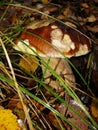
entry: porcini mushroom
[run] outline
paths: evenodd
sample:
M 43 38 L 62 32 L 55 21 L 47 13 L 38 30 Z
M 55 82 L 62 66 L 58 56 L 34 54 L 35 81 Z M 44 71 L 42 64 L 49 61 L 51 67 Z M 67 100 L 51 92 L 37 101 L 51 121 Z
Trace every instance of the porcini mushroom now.
M 23 42 L 32 48 L 36 52 L 41 56 L 45 57 L 49 56 L 50 57 L 60 58 L 66 56 L 66 57 L 79 56 L 87 54 L 90 51 L 91 47 L 91 43 L 90 39 L 86 37 L 86 36 L 71 28 L 58 22 L 53 22 L 46 26 L 43 25 L 43 26 L 33 29 L 29 28 L 25 30 L 25 31 L 20 34 L 19 39 L 21 39 L 16 41 L 17 46 L 13 47 L 17 50 L 20 50 L 24 52 L 34 54 L 30 49 L 25 46 L 24 46 Z M 21 40 L 24 41 L 22 42 L 21 42 Z M 39 23 L 42 24 L 44 23 Z
M 57 65 L 58 66 L 57 73 L 60 74 L 61 74 L 61 70 L 64 73 L 69 75 L 68 78 L 69 81 L 75 83 L 75 79 L 73 75 L 72 71 L 68 63 L 63 59 L 61 61 L 60 65 L 58 65 L 59 59 L 60 58 L 64 58 L 64 56 L 69 58 L 73 56 L 79 56 L 87 54 L 90 50 L 91 46 L 91 41 L 86 36 L 71 28 L 58 22 L 50 22 L 49 24 L 45 25 L 42 26 L 43 22 L 42 21 L 41 26 L 40 26 L 36 28 L 35 27 L 31 29 L 32 28 L 28 28 L 18 36 L 19 40 L 16 41 L 17 46 L 13 47 L 17 50 L 21 50 L 20 51 L 35 55 L 37 54 L 45 58 L 45 62 L 49 60 L 46 60 L 47 58 L 51 57 L 50 58 L 49 66 L 50 64 L 53 69 L 55 69 Z M 51 75 L 49 72 L 45 78 L 47 83 L 51 82 L 46 78 L 47 77 Z M 65 67 L 67 64 L 68 71 L 65 72 Z M 54 65 L 53 61 L 54 59 L 57 61 Z M 34 51 L 33 51 L 29 48 L 32 48 Z M 28 45 L 29 47 L 26 46 Z M 35 53 L 33 52 L 37 52 Z

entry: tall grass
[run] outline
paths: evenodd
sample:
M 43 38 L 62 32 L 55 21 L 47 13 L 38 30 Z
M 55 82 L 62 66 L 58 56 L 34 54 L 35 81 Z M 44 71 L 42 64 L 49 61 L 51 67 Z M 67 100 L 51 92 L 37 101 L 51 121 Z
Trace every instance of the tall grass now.
M 75 129 L 78 130 L 79 130 L 78 126 L 72 122 L 65 116 L 52 107 L 52 105 L 48 102 L 46 102 L 38 97 L 38 96 L 32 93 L 23 86 L 18 82 L 17 81 L 12 63 L 12 62 L 9 56 L 9 53 L 11 53 L 11 51 L 7 50 L 7 48 L 6 48 L 9 44 L 13 47 L 14 43 L 13 41 L 15 37 L 16 33 L 20 32 L 24 29 L 20 27 L 22 25 L 24 21 L 19 25 L 18 25 L 14 28 L 14 32 L 12 32 L 5 34 L 0 31 L 0 43 L 1 55 L 3 54 L 6 58 L 7 63 L 9 68 L 10 68 L 10 71 L 7 70 L 5 64 L 5 72 L 4 70 L 5 75 L 1 74 L 0 75 L 0 83 L 1 81 L 5 82 L 10 85 L 12 89 L 18 93 L 20 100 L 22 104 L 27 121 L 29 125 L 30 130 L 32 130 L 36 128 L 37 127 L 37 129 L 42 129 L 38 126 L 36 126 L 36 125 L 33 120 L 31 120 L 29 113 L 28 115 L 28 110 L 26 105 L 24 102 L 23 97 L 27 95 L 32 99 L 36 101 L 43 106 L 53 112 L 55 116 L 60 118 L 61 119 L 66 122 Z M 38 78 L 38 77 L 31 73 L 25 70 L 23 71 L 26 73 L 35 80 L 38 84 L 46 89 L 46 91 L 48 91 L 61 103 L 62 103 L 78 116 L 81 120 L 83 120 L 85 124 L 91 128 L 92 130 L 96 130 L 98 129 L 98 125 L 97 124 L 94 120 L 92 116 L 90 114 L 86 109 L 84 105 L 81 101 L 80 99 L 73 89 L 63 80 L 61 76 L 56 73 L 48 64 L 44 59 L 45 58 L 40 57 L 37 53 L 28 46 L 26 45 L 27 47 L 33 51 L 43 65 L 46 66 L 46 70 L 49 70 L 51 73 L 58 81 L 63 87 L 70 97 L 79 104 L 79 106 L 81 109 L 86 115 L 89 120 L 86 119 L 69 104 L 65 99 L 61 97 L 48 86 L 44 83 L 44 77 L 41 79 Z M 77 69 L 70 61 L 70 60 L 65 57 L 64 57 L 74 69 L 79 77 L 80 77 L 83 83 L 88 87 L 89 82 L 88 80 L 88 84 L 85 79 Z M 15 6 L 31 10 L 42 14 L 47 16 L 52 19 L 56 20 L 58 20 L 54 18 L 35 9 L 32 9 L 28 7 L 24 6 L 16 5 L 12 4 L 8 4 L 8 9 L 10 6 Z M 64 129 L 62 123 L 56 118 L 62 130 Z M 3 13 L 0 21 L 2 21 L 5 15 L 7 10 Z M 16 53 L 20 55 L 20 52 L 18 52 Z M 64 24 L 61 20 L 60 22 L 63 24 Z M 13 51 L 12 51 L 12 54 L 14 54 Z M 7 3 L 3 3 L 1 4 L 5 4 Z M 16 64 L 18 63 L 13 63 Z M 5 87 L 7 87 L 6 85 Z M 8 75 L 10 76 L 7 76 Z M 90 77 L 89 78 L 90 80 Z

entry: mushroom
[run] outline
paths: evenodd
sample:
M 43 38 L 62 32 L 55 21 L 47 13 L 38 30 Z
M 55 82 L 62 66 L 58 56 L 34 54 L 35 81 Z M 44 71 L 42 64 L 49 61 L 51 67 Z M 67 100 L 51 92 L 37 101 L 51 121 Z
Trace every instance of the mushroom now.
M 32 29 L 28 28 L 23 32 L 20 34 L 19 39 L 24 41 L 24 43 L 28 45 L 37 52 L 40 56 L 45 57 L 49 56 L 50 57 L 60 58 L 65 56 L 71 58 L 69 57 L 75 56 L 79 56 L 87 54 L 90 50 L 91 46 L 91 42 L 89 38 L 86 37 L 86 36 L 79 32 L 74 29 L 71 28 L 66 25 L 61 24 L 63 23 L 56 22 L 48 23 L 45 26 L 41 24 L 44 24 L 42 20 L 42 23 L 38 24 L 38 27 L 33 29 L 33 26 Z M 19 50 L 20 49 L 21 51 L 29 53 L 34 55 L 34 53 L 30 50 L 32 49 L 27 48 L 21 41 L 17 40 L 16 42 L 17 46 L 13 48 L 16 48 L 14 49 Z
M 47 21 L 46 24 L 42 21 L 39 25 L 39 23 L 37 23 L 38 26 L 33 28 L 29 27 L 20 34 L 17 41 L 15 43 L 17 44 L 14 48 L 23 52 L 35 55 L 37 54 L 41 56 L 42 57 L 44 57 L 46 62 L 50 61 L 49 62 L 48 64 L 52 67 L 53 70 L 54 68 L 59 75 L 63 75 L 62 77 L 69 82 L 69 83 L 71 87 L 74 83 L 75 85 L 75 78 L 71 69 L 71 68 L 67 62 L 64 58 L 64 57 L 68 57 L 69 58 L 75 56 L 79 56 L 87 54 L 90 51 L 91 47 L 91 43 L 90 39 L 78 31 L 67 26 L 68 25 L 63 25 L 62 23 L 58 22 L 54 22 L 54 21 L 47 24 Z M 55 87 L 56 86 L 61 86 L 56 83 L 55 85 L 55 80 L 54 79 L 50 79 L 47 77 L 51 77 L 51 73 L 49 72 L 47 72 L 44 78 L 45 78 L 45 84 L 46 82 L 49 86 L 53 85 L 55 89 Z M 44 67 L 42 67 L 43 69 L 44 72 Z M 33 51 L 31 49 L 32 47 Z M 56 88 L 60 88 L 58 87 L 56 87 Z M 30 47 L 27 47 L 28 46 Z

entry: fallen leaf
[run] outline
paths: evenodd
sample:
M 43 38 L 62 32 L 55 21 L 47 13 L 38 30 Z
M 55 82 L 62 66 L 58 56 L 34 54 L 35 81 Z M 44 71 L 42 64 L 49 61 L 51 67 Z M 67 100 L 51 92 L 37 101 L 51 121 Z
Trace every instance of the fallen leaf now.
M 81 4 L 83 8 L 89 8 L 89 5 L 87 3 L 83 3 Z
M 20 66 L 27 71 L 32 72 L 30 73 L 34 73 L 38 67 L 38 59 L 34 56 L 24 56 L 20 61 L 19 66 Z
M 92 116 L 97 119 L 98 122 L 98 98 L 97 98 L 92 101 L 90 109 L 91 111 Z
M 25 115 L 24 112 L 23 107 L 19 98 L 18 95 L 14 95 L 10 100 L 7 106 L 7 107 L 13 111 L 17 116 L 19 119 L 23 119 L 24 120 L 25 119 Z M 23 101 L 27 104 L 27 100 Z
M 88 22 L 95 22 L 96 21 L 96 17 L 93 15 L 91 15 L 87 18 Z
M 41 0 L 42 2 L 46 4 L 52 1 L 50 0 Z
M 86 123 L 82 120 L 80 120 L 82 119 L 78 117 L 77 114 L 73 113 L 75 112 L 70 111 L 70 110 L 69 108 L 66 114 L 66 115 L 70 121 L 74 123 L 79 129 L 80 130 L 88 130 L 88 127 Z M 79 105 L 76 101 L 72 100 L 71 99 L 69 104 L 80 114 L 80 115 L 86 119 L 87 119 L 87 117 L 83 111 L 81 109 Z M 75 130 L 75 128 L 72 128 L 72 130 Z

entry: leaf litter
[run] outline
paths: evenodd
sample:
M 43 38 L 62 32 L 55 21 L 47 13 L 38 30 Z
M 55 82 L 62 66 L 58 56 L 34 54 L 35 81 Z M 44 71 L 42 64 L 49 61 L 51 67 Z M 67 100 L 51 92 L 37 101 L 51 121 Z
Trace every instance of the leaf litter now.
M 11 1 L 5 0 L 5 3 L 3 2 L 0 3 L 0 36 L 3 40 L 6 47 L 12 63 L 16 78 L 18 83 L 23 86 L 32 93 L 34 94 L 47 103 L 49 103 L 54 109 L 58 111 L 74 124 L 78 126 L 80 130 L 85 129 L 83 130 L 88 130 L 90 129 L 86 123 L 77 116 L 77 114 L 70 110 L 69 107 L 71 105 L 81 115 L 88 120 L 87 116 L 80 108 L 78 103 L 74 101 L 56 78 L 50 73 L 52 72 L 47 72 L 48 68 L 44 68 L 40 63 L 41 62 L 38 57 L 34 57 L 34 63 L 31 59 L 29 59 L 33 57 L 31 55 L 28 60 L 27 55 L 23 55 L 23 53 L 15 51 L 11 45 L 10 49 L 8 46 L 9 40 L 6 45 L 6 37 L 9 37 L 12 41 L 16 40 L 20 32 L 24 30 L 27 26 L 31 26 L 35 22 L 36 28 L 39 26 L 36 22 L 37 21 L 50 19 L 46 16 L 48 15 L 54 17 L 62 21 L 69 23 L 67 24 L 78 29 L 84 34 L 92 39 L 92 48 L 93 46 L 92 52 L 88 54 L 80 57 L 74 57 L 69 60 L 75 65 L 75 66 L 83 76 L 88 83 L 87 87 L 81 80 L 73 68 L 66 64 L 65 66 L 62 62 L 60 67 L 56 64 L 57 68 L 57 72 L 55 68 L 55 70 L 64 80 L 68 78 L 67 75 L 71 75 L 72 79 L 71 83 L 71 88 L 73 89 L 84 104 L 87 110 L 98 124 L 98 116 L 97 104 L 98 106 L 97 100 L 98 96 L 97 92 L 98 88 L 97 82 L 98 76 L 98 62 L 97 57 L 98 47 L 97 43 L 98 39 L 97 37 L 98 33 L 97 22 L 98 24 L 98 2 L 94 0 L 92 1 L 87 0 L 81 1 L 82 0 L 76 1 L 57 1 L 53 0 L 49 1 L 48 0 L 44 1 L 44 0 L 41 1 L 33 0 L 24 1 L 18 0 L 14 5 L 13 2 L 7 6 L 6 2 L 10 2 Z M 26 104 L 32 121 L 35 129 L 43 129 L 58 130 L 62 129 L 67 130 L 72 130 L 76 129 L 63 120 L 59 117 L 58 117 L 51 111 L 44 106 L 27 95 L 23 94 L 24 103 Z M 26 126 L 25 129 L 30 129 L 27 122 L 25 121 L 25 117 L 22 105 L 17 93 L 13 88 L 13 86 L 6 81 L 0 80 L 0 99 L 1 105 L 6 109 L 11 109 L 16 116 L 17 114 L 17 118 L 22 120 Z M 0 71 L 0 75 L 5 77 L 9 79 L 11 76 L 9 67 L 5 58 L 5 55 L 0 44 L 0 60 L 1 64 Z M 61 97 L 70 105 L 66 106 L 55 97 L 51 93 L 51 92 L 45 89 L 40 82 L 37 82 L 36 78 L 32 78 L 31 74 L 32 74 L 43 82 L 48 86 Z M 22 8 L 23 3 L 27 7 L 34 8 L 30 10 L 26 8 Z M 64 73 L 64 69 L 68 68 L 68 72 Z M 89 61 L 90 54 L 94 57 Z M 53 65 L 55 64 L 53 60 Z M 94 130 L 95 129 L 93 125 Z M 39 10 L 37 11 L 34 10 Z M 66 80 L 69 81 L 71 80 Z

